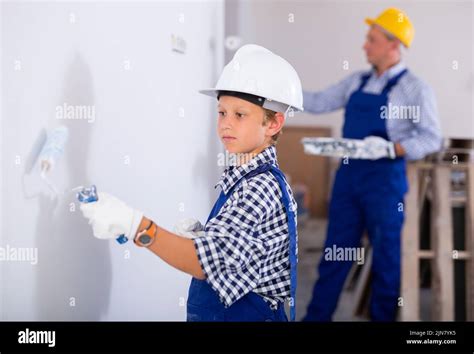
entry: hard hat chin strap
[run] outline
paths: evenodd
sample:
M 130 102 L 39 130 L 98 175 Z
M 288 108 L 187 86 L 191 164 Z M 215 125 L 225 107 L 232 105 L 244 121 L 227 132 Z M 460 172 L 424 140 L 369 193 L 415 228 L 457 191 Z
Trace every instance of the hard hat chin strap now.
M 284 113 L 285 120 L 288 116 L 288 112 L 291 110 L 293 112 L 292 106 L 288 106 L 288 107 Z

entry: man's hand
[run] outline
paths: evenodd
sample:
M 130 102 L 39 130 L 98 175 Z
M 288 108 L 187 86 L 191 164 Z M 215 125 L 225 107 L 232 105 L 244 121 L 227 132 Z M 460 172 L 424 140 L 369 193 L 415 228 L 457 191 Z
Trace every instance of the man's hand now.
M 363 139 L 364 149 L 360 153 L 359 157 L 357 158 L 375 160 L 382 158 L 386 158 L 395 159 L 396 157 L 394 143 L 386 140 L 380 137 L 374 136 L 370 136 Z
M 132 209 L 123 202 L 110 194 L 98 192 L 98 201 L 94 202 L 81 204 L 80 208 L 84 216 L 89 219 L 89 222 L 92 226 L 94 236 L 100 239 L 114 239 L 123 234 L 133 241 L 144 214 L 140 211 Z
M 400 143 L 396 143 L 394 144 L 395 148 L 395 153 L 397 157 L 402 156 L 406 155 L 405 154 L 405 151 L 403 147 Z

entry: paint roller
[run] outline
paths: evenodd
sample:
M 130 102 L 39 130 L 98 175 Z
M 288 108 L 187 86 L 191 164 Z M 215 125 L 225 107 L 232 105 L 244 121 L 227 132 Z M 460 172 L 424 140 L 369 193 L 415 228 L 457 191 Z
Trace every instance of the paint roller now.
M 22 177 L 23 181 L 23 188 L 26 198 L 30 199 L 36 197 L 41 193 L 41 189 L 35 193 L 28 193 L 27 190 L 39 190 L 31 185 L 37 185 L 38 181 L 42 181 L 52 193 L 52 198 L 60 194 L 58 190 L 50 179 L 51 172 L 57 164 L 63 154 L 69 135 L 68 127 L 63 126 L 59 126 L 47 133 L 43 128 L 34 144 L 30 153 L 26 160 L 25 168 L 25 172 Z
M 41 177 L 55 194 L 58 195 L 59 193 L 52 183 L 47 179 L 48 175 L 53 169 L 60 158 L 64 152 L 65 146 L 69 136 L 69 132 L 67 127 L 63 126 L 59 126 L 53 130 L 48 135 L 47 139 L 39 155 L 39 161 L 40 175 Z
M 30 168 L 27 167 L 27 172 L 31 172 L 36 161 L 38 161 L 38 167 L 40 176 L 56 196 L 60 194 L 54 184 L 50 182 L 48 176 L 57 164 L 64 152 L 69 135 L 68 127 L 60 126 L 48 133 L 46 137 L 45 136 L 44 130 L 40 136 L 40 140 L 36 141 L 36 149 L 33 150 L 37 152 L 42 143 L 42 147 L 38 155 L 30 160 L 34 162 L 29 162 Z M 81 186 L 73 188 L 71 191 L 79 190 L 76 195 L 77 199 L 82 203 L 87 203 L 96 202 L 98 199 L 98 193 L 95 185 L 93 185 L 89 188 Z M 128 238 L 124 235 L 120 235 L 117 239 L 118 243 L 123 244 L 127 242 Z

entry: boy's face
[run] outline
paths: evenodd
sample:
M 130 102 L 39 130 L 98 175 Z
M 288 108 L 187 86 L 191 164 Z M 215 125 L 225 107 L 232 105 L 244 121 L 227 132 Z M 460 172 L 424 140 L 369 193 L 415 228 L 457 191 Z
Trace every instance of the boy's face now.
M 243 99 L 231 96 L 221 96 L 219 100 L 218 109 L 218 122 L 217 126 L 218 134 L 227 151 L 231 153 L 257 153 L 269 146 L 272 136 L 279 131 L 283 122 L 279 125 L 275 126 L 275 122 L 269 121 L 264 127 L 264 109 Z

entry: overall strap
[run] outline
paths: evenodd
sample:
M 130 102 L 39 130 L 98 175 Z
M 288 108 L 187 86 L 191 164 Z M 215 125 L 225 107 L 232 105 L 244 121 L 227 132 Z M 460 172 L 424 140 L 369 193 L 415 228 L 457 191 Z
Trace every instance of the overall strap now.
M 228 195 L 225 194 L 222 190 L 212 209 L 210 213 L 206 222 L 206 225 L 209 221 L 209 220 L 216 216 L 221 208 L 225 203 L 228 198 Z
M 382 92 L 382 94 L 388 94 L 393 87 L 394 86 L 398 83 L 399 79 L 408 72 L 408 69 L 404 69 L 398 74 L 391 78 L 387 83 Z
M 286 212 L 288 220 L 289 242 L 290 277 L 290 321 L 295 321 L 296 313 L 296 298 L 297 276 L 297 243 L 296 236 L 297 232 L 296 225 L 296 216 L 294 212 L 291 208 L 291 201 L 286 186 L 286 180 L 284 174 L 276 166 L 272 166 L 271 173 L 275 176 L 279 183 L 282 193 L 282 199 Z
M 398 74 L 389 80 L 385 86 L 382 91 L 382 94 L 388 94 L 392 88 L 394 86 L 398 83 L 399 79 L 408 72 L 408 69 L 404 69 Z M 362 91 L 371 75 L 370 71 L 369 73 L 364 74 L 361 78 L 361 82 L 357 90 L 358 91 Z
M 355 91 L 362 91 L 371 75 L 371 72 L 369 72 L 363 75 L 362 75 L 360 84 L 357 90 Z

